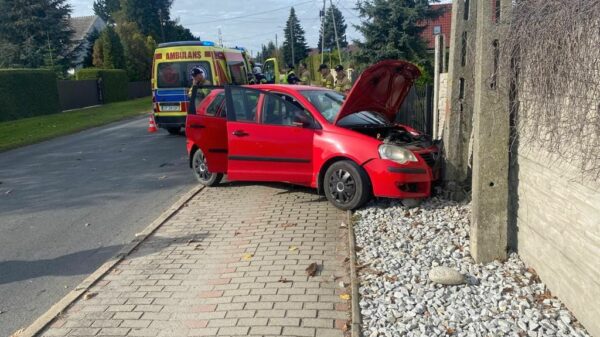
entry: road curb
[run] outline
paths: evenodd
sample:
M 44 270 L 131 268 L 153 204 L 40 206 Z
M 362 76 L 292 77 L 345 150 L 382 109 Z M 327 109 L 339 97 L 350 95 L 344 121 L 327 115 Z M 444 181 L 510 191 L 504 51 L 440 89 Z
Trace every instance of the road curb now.
M 359 304 L 359 285 L 357 272 L 356 268 L 357 264 L 355 242 L 355 236 L 353 227 L 354 225 L 352 218 L 352 211 L 347 211 L 346 215 L 347 219 L 350 256 L 351 290 L 351 304 L 352 316 L 351 337 L 362 337 L 362 319 Z
M 203 190 L 205 187 L 200 185 L 193 188 L 184 195 L 150 224 L 141 232 L 137 234 L 134 240 L 127 244 L 113 257 L 102 265 L 82 282 L 73 290 L 55 304 L 22 332 L 14 333 L 11 337 L 34 337 L 44 329 L 59 315 L 74 302 L 80 298 L 84 293 L 143 242 L 182 208 L 195 196 Z

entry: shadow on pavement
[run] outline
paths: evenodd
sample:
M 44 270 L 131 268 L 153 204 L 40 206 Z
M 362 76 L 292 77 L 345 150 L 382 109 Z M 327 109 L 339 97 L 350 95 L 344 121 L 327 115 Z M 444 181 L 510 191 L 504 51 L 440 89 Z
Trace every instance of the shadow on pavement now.
M 123 245 L 111 245 L 113 246 L 101 247 L 72 253 L 48 259 L 43 259 L 31 261 L 17 260 L 0 262 L 0 285 L 9 283 L 22 281 L 47 276 L 61 276 L 84 275 L 90 274 L 96 270 L 101 264 L 113 257 L 122 249 Z M 134 258 L 143 256 L 158 252 L 173 245 L 188 244 L 199 244 L 209 233 L 201 233 L 187 236 L 173 238 L 152 236 L 130 253 L 127 258 Z

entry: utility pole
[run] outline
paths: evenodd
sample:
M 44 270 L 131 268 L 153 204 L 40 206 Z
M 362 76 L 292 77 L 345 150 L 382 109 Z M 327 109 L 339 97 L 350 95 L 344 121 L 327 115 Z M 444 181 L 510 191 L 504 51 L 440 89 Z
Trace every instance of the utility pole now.
M 220 46 L 222 47 L 223 45 L 222 33 L 221 28 L 218 28 L 219 45 Z
M 321 64 L 325 63 L 324 62 L 324 51 L 325 39 L 324 41 L 325 35 L 325 28 L 326 8 L 326 0 L 323 0 L 323 8 L 321 17 L 322 23 L 322 37 L 321 60 Z
M 331 9 L 333 21 L 334 33 L 337 47 L 338 51 L 338 56 L 341 64 L 343 63 L 342 60 L 341 52 L 340 47 L 339 40 L 337 32 L 336 20 L 335 19 L 335 14 L 332 0 L 330 0 Z
M 164 42 L 166 41 L 164 27 L 163 22 L 162 11 L 159 7 L 158 11 L 160 24 L 162 40 L 162 42 Z
M 47 36 L 48 47 L 50 58 L 51 67 L 54 68 L 53 58 L 51 45 L 50 42 L 49 36 L 48 32 L 46 32 Z
M 275 47 L 276 45 L 275 54 L 275 58 L 279 60 L 279 53 L 278 40 L 278 36 L 279 35 L 275 34 Z
M 294 51 L 295 47 L 294 32 L 294 25 L 290 17 L 291 38 L 291 42 L 290 40 L 291 48 L 292 61 L 291 64 L 294 65 L 295 65 L 295 58 Z

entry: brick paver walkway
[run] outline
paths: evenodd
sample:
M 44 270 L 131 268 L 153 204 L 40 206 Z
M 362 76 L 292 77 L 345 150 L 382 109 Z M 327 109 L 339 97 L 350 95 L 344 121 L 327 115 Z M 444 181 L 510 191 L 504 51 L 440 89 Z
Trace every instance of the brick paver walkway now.
M 339 228 L 345 214 L 311 192 L 286 186 L 241 185 L 235 184 L 204 190 L 111 272 L 103 278 L 45 331 L 41 336 L 247 336 L 343 336 L 341 328 L 348 318 L 348 302 L 341 300 L 339 295 L 347 291 L 340 288 L 340 281 L 348 282 L 343 260 L 347 255 L 345 230 Z M 305 269 L 315 261 L 320 268 L 315 277 L 308 277 Z

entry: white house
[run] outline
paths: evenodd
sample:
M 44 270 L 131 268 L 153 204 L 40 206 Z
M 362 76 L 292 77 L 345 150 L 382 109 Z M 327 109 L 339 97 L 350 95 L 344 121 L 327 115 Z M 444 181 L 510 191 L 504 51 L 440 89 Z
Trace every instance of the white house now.
M 94 31 L 101 32 L 106 28 L 106 23 L 99 17 L 95 15 L 90 16 L 74 17 L 70 17 L 70 24 L 75 32 L 72 38 L 72 49 L 79 48 L 74 58 L 74 63 L 75 67 L 68 72 L 74 73 L 74 71 L 83 67 L 83 62 L 90 46 L 87 37 Z

